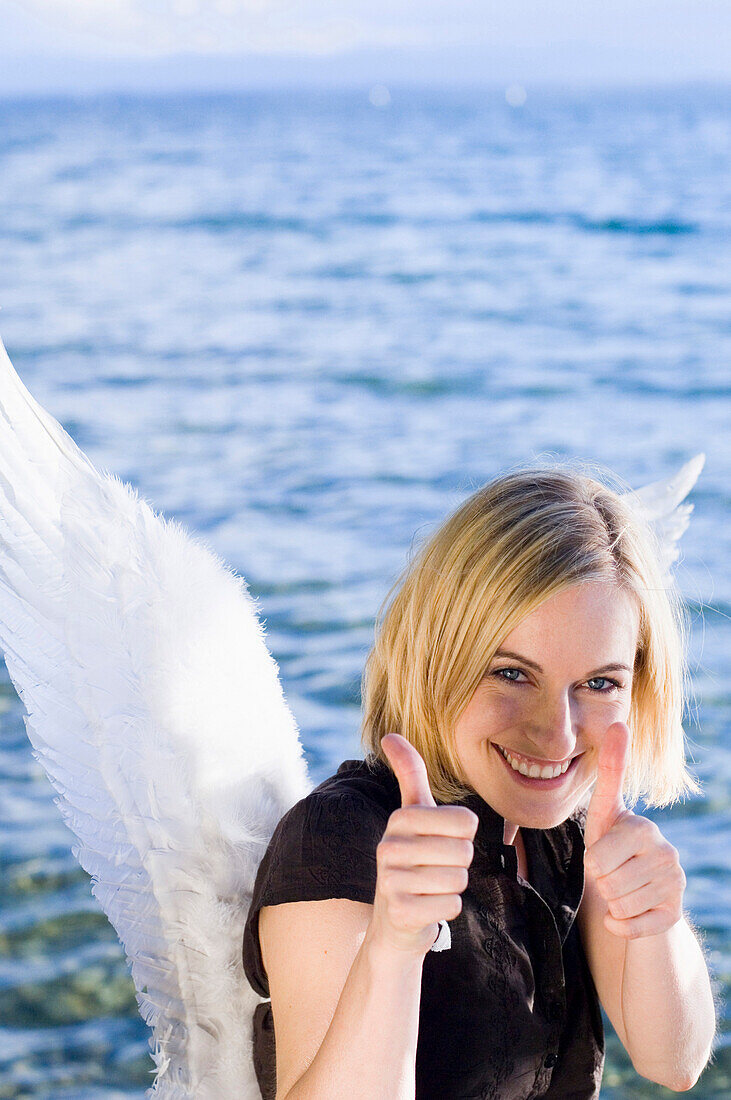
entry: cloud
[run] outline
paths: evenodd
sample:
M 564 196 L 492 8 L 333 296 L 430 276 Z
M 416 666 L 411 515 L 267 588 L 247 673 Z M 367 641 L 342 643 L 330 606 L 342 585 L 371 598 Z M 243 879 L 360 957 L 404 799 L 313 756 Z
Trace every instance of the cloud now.
M 340 0 L 336 8 L 328 3 L 301 4 L 295 0 L 19 0 L 20 6 L 46 26 L 52 26 L 93 52 L 95 46 L 103 52 L 124 56 L 157 56 L 185 51 L 222 54 L 259 53 L 325 55 L 359 47 L 429 47 L 437 40 L 461 40 L 462 32 L 451 23 L 436 36 L 433 24 L 406 17 L 391 19 L 385 4 L 382 14 L 358 0 Z
M 11 12 L 23 11 L 32 19 L 38 43 L 56 39 L 50 53 L 63 49 L 88 55 L 151 58 L 181 53 L 234 56 L 243 54 L 328 56 L 356 49 L 436 49 L 465 46 L 504 50 L 546 50 L 561 42 L 581 52 L 585 48 L 669 51 L 678 56 L 695 53 L 701 63 L 720 58 L 729 41 L 731 6 L 727 0 L 613 0 L 609 4 L 594 0 L 355 0 L 14 0 Z M 0 0 L 0 10 L 9 6 Z

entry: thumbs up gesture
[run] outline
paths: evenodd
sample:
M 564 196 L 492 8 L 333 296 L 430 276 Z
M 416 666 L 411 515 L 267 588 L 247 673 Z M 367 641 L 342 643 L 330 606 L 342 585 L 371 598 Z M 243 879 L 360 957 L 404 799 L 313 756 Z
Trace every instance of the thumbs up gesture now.
M 416 749 L 400 734 L 386 734 L 380 743 L 398 780 L 402 804 L 390 816 L 383 836 L 377 848 L 377 880 L 372 921 L 373 935 L 394 948 L 419 956 L 425 955 L 436 939 L 439 921 L 454 919 L 461 912 L 461 894 L 468 884 L 468 869 L 473 857 L 473 841 L 478 823 L 477 815 L 466 806 L 452 805 L 437 806 L 430 789 L 425 763 Z
M 631 734 L 626 724 L 617 721 L 608 728 L 599 752 L 596 782 L 588 808 L 585 826 L 585 871 L 609 907 L 604 919 L 605 927 L 615 935 L 627 938 L 638 938 L 664 932 L 682 918 L 682 902 L 686 881 L 677 850 L 663 836 L 657 825 L 649 819 L 635 814 L 625 807 L 622 793 L 629 752 Z

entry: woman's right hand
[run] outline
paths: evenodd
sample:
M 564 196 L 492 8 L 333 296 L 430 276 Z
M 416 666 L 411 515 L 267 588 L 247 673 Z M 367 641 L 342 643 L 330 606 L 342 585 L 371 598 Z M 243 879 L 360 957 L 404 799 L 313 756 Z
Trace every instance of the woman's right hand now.
M 478 816 L 467 807 L 455 805 L 437 806 L 430 789 L 425 763 L 416 749 L 400 734 L 386 734 L 380 742 L 399 783 L 402 805 L 390 815 L 383 837 L 377 847 L 377 878 L 371 932 L 375 939 L 399 950 L 425 956 L 438 936 L 438 921 L 454 919 L 462 909 L 461 895 L 468 883 L 468 869 L 473 857 L 473 841 L 478 823 Z

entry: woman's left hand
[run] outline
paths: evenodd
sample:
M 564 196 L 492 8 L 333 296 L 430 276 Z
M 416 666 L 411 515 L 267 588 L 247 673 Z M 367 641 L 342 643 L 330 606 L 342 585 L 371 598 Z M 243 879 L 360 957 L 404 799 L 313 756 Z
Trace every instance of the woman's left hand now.
M 622 791 L 628 759 L 631 734 L 626 724 L 617 721 L 609 727 L 600 748 L 596 783 L 588 808 L 585 829 L 585 873 L 595 882 L 598 892 L 608 905 L 608 912 L 604 918 L 605 927 L 615 935 L 631 939 L 663 933 L 683 917 L 682 902 L 686 881 L 676 848 L 666 840 L 654 822 L 625 808 Z

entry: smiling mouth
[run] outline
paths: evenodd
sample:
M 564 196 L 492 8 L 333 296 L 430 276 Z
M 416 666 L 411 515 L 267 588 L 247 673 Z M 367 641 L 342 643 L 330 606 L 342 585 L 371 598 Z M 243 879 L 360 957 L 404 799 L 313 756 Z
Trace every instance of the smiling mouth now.
M 505 748 L 497 743 L 493 743 L 495 748 L 501 753 L 513 770 L 531 779 L 548 779 L 557 778 L 565 773 L 581 753 L 562 762 L 550 763 L 541 763 Z

